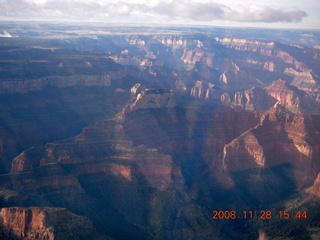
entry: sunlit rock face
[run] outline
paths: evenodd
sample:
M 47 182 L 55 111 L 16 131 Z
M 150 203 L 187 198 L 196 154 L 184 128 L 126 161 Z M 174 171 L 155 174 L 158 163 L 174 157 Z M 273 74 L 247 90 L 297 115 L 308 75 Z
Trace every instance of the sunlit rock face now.
M 69 238 L 73 237 L 73 238 L 91 235 L 95 233 L 92 223 L 88 218 L 83 217 L 73 214 L 66 209 L 60 208 L 52 208 L 48 207 L 44 208 L 36 207 L 31 207 L 27 208 L 23 207 L 12 207 L 8 208 L 2 208 L 0 214 L 0 219 L 2 227 L 0 235 L 8 237 L 11 237 L 15 239 L 46 239 Z
M 320 91 L 320 87 L 318 82 L 316 81 L 314 77 L 314 73 L 309 69 L 308 69 L 301 71 L 297 71 L 291 68 L 287 69 L 285 71 L 286 74 L 294 76 L 294 79 L 291 85 L 295 86 L 302 90 L 306 92 L 313 93 L 317 93 Z
M 309 194 L 310 194 L 319 198 L 320 198 L 320 173 L 319 173 L 314 181 L 314 182 L 311 188 L 307 190 Z
M 191 89 L 190 94 L 192 96 L 201 99 L 212 99 L 216 97 L 214 86 L 215 85 L 209 82 L 203 81 L 197 81 L 194 87 Z
M 243 94 L 240 92 L 236 92 L 234 96 L 234 101 L 233 99 L 232 106 L 234 107 L 238 107 L 243 108 L 244 106 L 244 101 Z
M 282 164 L 289 163 L 294 167 L 294 175 L 298 185 L 312 184 L 314 174 L 312 165 L 316 162 L 320 153 L 318 140 L 319 136 L 319 131 L 318 116 L 306 117 L 302 115 L 297 116 L 288 111 L 283 106 L 277 105 L 272 109 L 259 117 L 261 122 L 251 129 L 242 134 L 229 143 L 224 146 L 222 162 L 224 167 L 231 171 L 237 171 L 240 169 L 245 169 L 271 167 L 277 166 Z
M 203 51 L 194 51 L 190 50 L 186 52 L 185 52 L 181 59 L 184 63 L 194 65 L 198 62 L 201 62 L 208 66 L 212 67 L 213 63 L 213 54 L 207 53 Z
M 269 62 L 265 62 L 264 67 L 266 69 L 271 72 L 274 72 L 275 70 L 275 64 L 271 61 L 267 61 Z
M 271 109 L 276 103 L 283 105 L 286 109 L 293 113 L 301 113 L 316 114 L 320 112 L 320 106 L 318 101 L 316 97 L 313 97 L 293 86 L 288 84 L 284 80 L 278 79 L 280 80 L 275 81 L 270 84 L 263 87 L 256 87 L 243 91 L 245 92 L 237 91 L 233 96 L 225 92 L 220 95 L 220 101 L 223 105 L 234 108 L 239 108 L 248 111 L 263 111 Z M 193 95 L 198 94 L 206 89 L 203 85 L 198 84 L 193 88 L 191 92 Z M 220 91 L 213 91 L 217 95 Z M 215 99 L 213 94 L 211 99 Z
M 295 87 L 288 84 L 283 80 L 280 79 L 262 88 L 258 87 L 247 90 L 244 93 L 245 98 L 244 100 L 244 108 L 249 111 L 258 110 L 267 110 L 273 107 L 277 102 L 283 106 L 288 110 L 293 113 L 299 114 L 300 113 L 307 113 L 312 114 L 320 112 L 320 105 L 311 97 L 309 95 Z M 241 100 L 242 96 L 238 94 L 235 98 L 237 98 L 238 103 Z
M 242 135 L 231 142 L 224 147 L 223 162 L 223 166 L 230 170 L 249 169 L 255 167 L 264 166 L 265 158 L 264 151 L 257 138 L 251 132 L 247 132 Z
M 223 93 L 221 96 L 221 103 L 226 106 L 231 106 L 231 101 L 230 97 L 228 93 Z
M 285 107 L 295 113 L 301 113 L 300 106 L 300 101 L 302 101 L 303 96 L 301 96 L 303 93 L 293 89 L 284 81 L 283 80 L 279 80 L 274 82 L 270 85 L 266 87 L 266 92 L 267 90 L 268 95 L 275 99 L 281 104 L 287 106 Z
M 307 94 L 300 90 L 288 84 L 284 81 L 280 79 L 276 81 L 275 81 L 270 85 L 265 88 L 269 96 L 277 100 L 277 102 L 281 104 L 287 108 L 285 109 L 287 109 L 293 113 L 315 113 L 319 112 L 319 105 L 315 103 L 313 99 L 308 96 Z

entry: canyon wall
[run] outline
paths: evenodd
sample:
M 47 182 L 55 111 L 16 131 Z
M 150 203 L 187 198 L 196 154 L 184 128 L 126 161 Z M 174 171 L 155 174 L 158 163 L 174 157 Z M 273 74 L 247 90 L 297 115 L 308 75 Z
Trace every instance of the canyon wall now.
M 0 214 L 0 220 L 1 228 L 0 236 L 12 237 L 14 239 L 50 239 L 69 238 L 74 238 L 88 236 L 95 233 L 91 221 L 87 218 L 75 215 L 63 208 L 53 208 L 45 207 L 47 208 L 33 207 L 28 208 L 18 207 L 11 207 L 9 208 L 2 208 Z
M 0 94 L 24 93 L 31 91 L 41 91 L 45 88 L 49 87 L 53 87 L 64 88 L 74 86 L 80 86 L 91 87 L 89 86 L 102 87 L 111 86 L 111 80 L 110 75 L 107 74 L 103 75 L 76 75 L 70 76 L 64 77 L 66 76 L 52 76 L 31 80 L 22 80 L 4 81 L 0 82 Z

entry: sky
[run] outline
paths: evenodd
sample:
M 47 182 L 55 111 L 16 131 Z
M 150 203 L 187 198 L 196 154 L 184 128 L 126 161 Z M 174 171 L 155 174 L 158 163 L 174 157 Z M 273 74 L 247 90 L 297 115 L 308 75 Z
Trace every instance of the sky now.
M 291 28 L 310 29 L 320 29 L 320 0 L 211 0 L 126 0 L 20 0 L 0 0 L 0 21 L 22 20 L 31 21 L 61 21 L 68 22 L 72 21 L 81 22 L 109 22 L 132 23 L 186 24 L 239 27 Z

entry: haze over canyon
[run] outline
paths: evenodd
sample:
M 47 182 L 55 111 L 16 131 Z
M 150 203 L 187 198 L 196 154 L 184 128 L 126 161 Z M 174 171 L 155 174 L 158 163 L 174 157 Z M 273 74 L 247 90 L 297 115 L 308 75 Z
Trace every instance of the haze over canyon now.
M 93 25 L 8 22 L 0 25 L 0 41 L 0 239 L 318 239 L 320 235 L 320 57 L 320 31 L 303 30 L 231 29 L 204 27 L 150 27 L 99 24 Z M 214 211 L 234 211 L 234 220 L 224 215 L 215 220 Z M 269 210 L 273 215 L 261 216 Z

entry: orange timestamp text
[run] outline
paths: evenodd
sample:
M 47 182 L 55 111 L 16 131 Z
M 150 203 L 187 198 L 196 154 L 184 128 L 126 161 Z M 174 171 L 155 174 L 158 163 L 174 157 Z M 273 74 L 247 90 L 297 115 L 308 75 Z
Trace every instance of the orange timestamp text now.
M 283 219 L 287 220 L 290 219 L 307 219 L 307 211 L 295 211 L 295 212 L 287 210 L 282 210 L 274 212 L 275 211 L 267 210 L 260 210 L 256 211 L 250 210 L 239 211 L 233 210 L 213 210 L 212 213 L 212 219 L 215 220 L 232 219 L 230 220 L 241 219 L 251 219 L 266 220 L 270 220 L 274 218 Z

